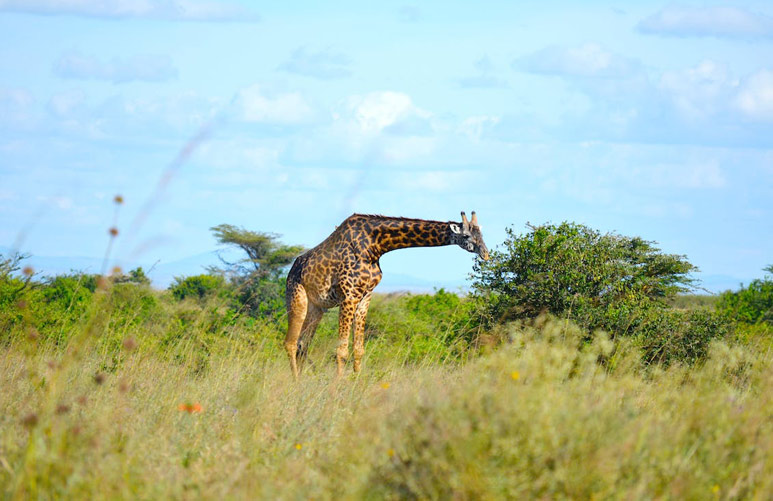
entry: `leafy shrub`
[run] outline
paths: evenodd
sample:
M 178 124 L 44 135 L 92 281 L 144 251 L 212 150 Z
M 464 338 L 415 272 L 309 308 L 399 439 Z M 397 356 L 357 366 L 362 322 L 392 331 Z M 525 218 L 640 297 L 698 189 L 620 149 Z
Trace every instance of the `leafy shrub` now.
M 752 324 L 765 322 L 773 325 L 773 276 L 765 276 L 764 278 L 754 280 L 746 287 L 735 292 L 727 291 L 721 295 L 717 306 L 718 310 L 741 322 Z M 765 268 L 768 273 L 773 273 L 773 264 Z
M 231 279 L 234 289 L 235 306 L 245 313 L 256 318 L 264 317 L 275 318 L 285 313 L 285 298 L 286 276 L 264 276 L 254 273 L 246 276 L 235 276 Z
M 724 316 L 711 311 L 699 310 L 685 312 L 668 309 L 651 310 L 648 316 L 635 333 L 638 344 L 642 350 L 644 361 L 651 363 L 655 362 L 667 365 L 673 362 L 681 362 L 691 364 L 702 361 L 708 355 L 711 341 L 717 338 L 726 338 L 732 330 L 732 326 Z
M 474 319 L 475 304 L 467 298 L 441 289 L 432 294 L 375 296 L 366 323 L 365 338 L 370 338 L 379 343 L 381 352 L 393 352 L 390 356 L 399 358 L 407 362 L 415 363 L 430 359 L 436 361 L 461 359 L 471 352 L 476 351 L 480 343 L 478 326 Z
M 114 283 L 128 283 L 136 285 L 146 286 L 150 286 L 151 282 L 149 277 L 145 273 L 144 269 L 141 267 L 137 267 L 136 269 L 130 270 L 128 274 L 122 274 L 117 276 L 113 278 Z
M 503 250 L 493 252 L 490 260 L 476 265 L 475 289 L 490 300 L 489 312 L 495 320 L 533 317 L 545 311 L 556 314 L 561 314 L 583 304 L 594 308 L 623 302 L 658 301 L 687 290 L 693 281 L 688 274 L 696 269 L 683 256 L 663 254 L 650 242 L 637 237 L 626 237 L 614 234 L 604 234 L 580 224 L 565 222 L 558 225 L 529 226 L 530 232 L 520 237 L 509 227 Z
M 683 256 L 663 253 L 650 242 L 637 237 L 627 237 L 615 234 L 604 234 L 580 224 L 565 222 L 558 225 L 530 226 L 526 235 L 518 235 L 510 228 L 503 250 L 492 252 L 490 261 L 476 264 L 474 289 L 489 324 L 516 319 L 533 318 L 545 312 L 572 319 L 589 332 L 600 328 L 614 335 L 631 335 L 642 343 L 647 361 L 671 362 L 676 360 L 691 363 L 703 358 L 707 354 L 709 340 L 725 335 L 729 328 L 725 317 L 711 312 L 684 312 L 669 309 L 668 304 L 676 294 L 689 290 L 694 281 L 689 274 L 697 269 Z
M 203 299 L 206 297 L 222 293 L 226 287 L 225 279 L 221 276 L 207 274 L 185 277 L 175 277 L 174 282 L 169 289 L 174 297 L 179 300 L 188 298 Z

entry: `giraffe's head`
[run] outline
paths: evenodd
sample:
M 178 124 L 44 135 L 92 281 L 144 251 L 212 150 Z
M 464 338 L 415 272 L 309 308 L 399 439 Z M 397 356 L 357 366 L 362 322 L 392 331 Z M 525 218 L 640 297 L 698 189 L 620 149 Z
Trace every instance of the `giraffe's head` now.
M 465 212 L 461 212 L 462 220 L 461 228 L 457 223 L 451 223 L 452 241 L 455 244 L 470 252 L 475 253 L 483 260 L 489 260 L 489 252 L 483 240 L 476 214 L 473 210 L 470 222 L 468 221 Z

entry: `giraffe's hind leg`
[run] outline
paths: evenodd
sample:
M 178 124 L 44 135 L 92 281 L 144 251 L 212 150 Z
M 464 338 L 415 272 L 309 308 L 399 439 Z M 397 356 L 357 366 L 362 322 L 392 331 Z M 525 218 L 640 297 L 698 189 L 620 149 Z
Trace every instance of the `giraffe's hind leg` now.
M 309 348 L 319 323 L 325 311 L 312 303 L 308 303 L 306 316 L 298 341 L 297 359 L 299 367 L 299 370 L 302 370 L 307 358 Z
M 286 299 L 288 315 L 288 329 L 285 341 L 285 348 L 288 354 L 293 374 L 297 380 L 299 372 L 296 358 L 300 334 L 307 314 L 308 304 L 308 299 L 307 294 L 303 286 L 299 283 L 288 283 Z

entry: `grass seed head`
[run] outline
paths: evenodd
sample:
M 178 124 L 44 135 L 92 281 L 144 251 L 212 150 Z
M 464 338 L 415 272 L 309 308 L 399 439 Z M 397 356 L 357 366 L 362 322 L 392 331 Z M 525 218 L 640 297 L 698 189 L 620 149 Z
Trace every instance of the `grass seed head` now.
M 27 427 L 31 428 L 37 425 L 39 419 L 37 414 L 33 412 L 26 415 L 22 420 L 22 424 Z
M 132 351 L 137 348 L 137 343 L 133 337 L 128 337 L 123 340 L 122 344 L 123 348 L 127 351 Z

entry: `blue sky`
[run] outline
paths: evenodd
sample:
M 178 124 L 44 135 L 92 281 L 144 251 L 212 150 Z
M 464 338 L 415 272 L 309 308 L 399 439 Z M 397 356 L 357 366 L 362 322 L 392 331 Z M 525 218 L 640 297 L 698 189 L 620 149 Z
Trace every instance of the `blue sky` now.
M 122 265 L 178 262 L 216 249 L 208 228 L 222 222 L 282 234 L 284 242 L 314 246 L 352 211 L 444 220 L 457 219 L 461 210 L 477 210 L 490 249 L 503 242 L 508 225 L 522 231 L 526 223 L 577 221 L 598 229 L 655 240 L 665 252 L 684 254 L 701 269 L 706 287 L 716 291 L 760 276 L 773 257 L 773 7 L 767 2 L 587 2 L 395 2 L 259 3 L 180 0 L 0 0 L 0 246 L 58 259 L 102 258 L 115 217 L 121 231 L 112 256 Z M 472 256 L 456 248 L 402 250 L 383 257 L 386 285 L 460 286 L 471 269 Z M 127 201 L 116 216 L 111 200 L 118 193 Z M 186 146 L 191 154 L 174 163 Z

